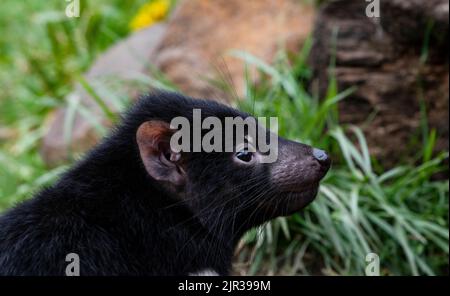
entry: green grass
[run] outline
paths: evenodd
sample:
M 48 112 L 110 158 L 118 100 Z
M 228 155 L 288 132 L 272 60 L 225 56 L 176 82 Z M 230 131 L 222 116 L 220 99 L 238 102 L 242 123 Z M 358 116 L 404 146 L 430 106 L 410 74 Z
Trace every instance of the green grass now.
M 281 51 L 274 65 L 268 65 L 247 53 L 236 51 L 230 52 L 249 66 L 257 67 L 264 78 L 257 84 L 252 84 L 246 72 L 247 91 L 239 107 L 258 116 L 279 116 L 279 135 L 331 151 L 334 163 L 332 169 L 324 181 L 317 199 L 304 211 L 289 218 L 281 218 L 251 231 L 243 238 L 236 256 L 236 270 L 245 274 L 325 274 L 364 275 L 366 253 L 373 252 L 380 256 L 381 274 L 386 275 L 448 274 L 448 207 L 449 181 L 435 178 L 438 173 L 449 170 L 443 162 L 448 158 L 448 151 L 432 154 L 437 132 L 428 128 L 425 115 L 421 129 L 421 142 L 410 148 L 420 151 L 412 161 L 400 163 L 390 170 L 381 168 L 373 158 L 360 130 L 354 127 L 340 125 L 337 103 L 352 93 L 355 89 L 338 90 L 334 79 L 330 79 L 329 91 L 324 99 L 307 93 L 306 86 L 311 74 L 305 62 L 312 45 L 310 39 L 291 64 Z M 62 14 L 66 5 L 65 1 L 27 1 L 3 0 L 0 5 L 0 70 L 0 80 L 4 88 L 0 95 L 0 210 L 6 209 L 15 203 L 29 197 L 41 187 L 52 182 L 67 166 L 47 169 L 38 153 L 46 116 L 58 106 L 66 105 L 72 114 L 79 112 L 90 118 L 89 110 L 66 97 L 78 81 L 92 95 L 107 117 L 114 121 L 116 116 L 103 102 L 116 96 L 115 102 L 121 111 L 127 105 L 118 94 L 83 79 L 82 74 L 102 51 L 128 34 L 127 23 L 144 1 L 89 1 L 87 6 L 82 6 L 81 19 L 67 19 Z M 142 77 L 141 83 L 171 89 L 170 82 L 156 72 L 154 78 Z M 92 118 L 100 135 L 107 131 Z M 71 128 L 69 115 L 65 130 L 69 135 Z
M 448 229 L 448 205 L 449 185 L 448 180 L 433 181 L 433 176 L 444 171 L 448 173 L 448 168 L 444 162 L 449 157 L 448 152 L 443 152 L 432 157 L 436 134 L 424 129 L 422 149 L 417 162 L 403 163 L 389 170 L 374 170 L 374 161 L 361 130 L 353 126 L 340 126 L 338 119 L 337 103 L 351 93 L 353 88 L 338 93 L 332 76 L 327 96 L 321 100 L 307 93 L 299 81 L 307 81 L 309 77 L 308 68 L 304 62 L 310 45 L 308 41 L 293 66 L 282 52 L 274 66 L 268 65 L 256 57 L 240 52 L 232 52 L 250 66 L 256 67 L 264 77 L 263 81 L 254 86 L 248 79 L 246 96 L 240 105 L 242 109 L 252 112 L 257 116 L 279 116 L 279 135 L 331 151 L 334 166 L 322 184 L 318 198 L 305 211 L 290 218 L 281 218 L 248 233 L 244 241 L 254 248 L 243 248 L 238 256 L 241 266 L 251 261 L 249 272 L 271 274 L 320 274 L 363 275 L 366 267 L 366 255 L 373 252 L 379 255 L 382 275 L 431 275 L 448 273 L 449 234 Z
M 81 18 L 68 19 L 64 13 L 67 2 L 60 0 L 43 1 L 33 0 L 23 1 L 5 0 L 0 2 L 0 81 L 3 87 L 0 97 L 0 210 L 6 208 L 28 196 L 42 185 L 52 181 L 62 169 L 48 170 L 38 154 L 40 140 L 45 132 L 43 123 L 47 115 L 58 106 L 74 104 L 70 101 L 66 101 L 68 95 L 98 54 L 128 34 L 128 22 L 145 0 L 122 1 L 114 0 L 81 1 Z M 78 112 L 83 112 L 82 106 L 76 106 Z

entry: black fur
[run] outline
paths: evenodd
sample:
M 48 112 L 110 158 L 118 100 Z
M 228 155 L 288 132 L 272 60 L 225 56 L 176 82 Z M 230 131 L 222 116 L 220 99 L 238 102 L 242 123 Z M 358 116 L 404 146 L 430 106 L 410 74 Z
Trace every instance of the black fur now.
M 270 211 L 270 207 L 254 211 L 262 200 L 277 197 L 276 184 L 264 188 L 263 184 L 271 184 L 269 166 L 262 166 L 249 169 L 236 167 L 230 161 L 230 153 L 190 153 L 187 160 L 189 180 L 183 190 L 183 198 L 164 189 L 161 184 L 149 176 L 142 163 L 136 141 L 136 131 L 143 122 L 156 119 L 168 122 L 175 116 L 192 117 L 192 108 L 202 109 L 202 116 L 249 116 L 238 111 L 211 101 L 190 99 L 180 95 L 168 93 L 161 93 L 141 98 L 126 115 L 119 126 L 100 144 L 49 188 L 45 189 L 29 200 L 15 207 L 0 218 L 0 275 L 64 275 L 67 264 L 65 258 L 68 253 L 77 253 L 80 258 L 80 275 L 184 275 L 205 269 L 212 269 L 224 275 L 229 273 L 234 247 L 243 233 L 250 228 L 283 213 Z

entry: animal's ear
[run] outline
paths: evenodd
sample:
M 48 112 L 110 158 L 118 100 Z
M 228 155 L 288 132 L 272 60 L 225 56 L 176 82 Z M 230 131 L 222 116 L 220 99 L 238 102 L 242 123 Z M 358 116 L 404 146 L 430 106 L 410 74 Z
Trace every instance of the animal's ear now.
M 186 174 L 180 164 L 181 158 L 181 154 L 172 151 L 170 147 L 170 139 L 175 130 L 170 130 L 170 125 L 164 121 L 152 120 L 141 124 L 137 132 L 136 137 L 140 153 L 140 155 L 146 170 L 150 176 L 159 181 L 166 181 L 176 186 L 184 185 L 186 180 Z

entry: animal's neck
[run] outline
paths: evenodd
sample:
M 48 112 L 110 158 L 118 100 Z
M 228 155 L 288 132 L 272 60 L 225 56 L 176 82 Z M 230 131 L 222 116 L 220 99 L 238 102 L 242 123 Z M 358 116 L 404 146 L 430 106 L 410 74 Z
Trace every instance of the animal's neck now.
M 231 262 L 236 240 L 232 232 L 225 227 L 212 229 L 204 225 L 192 212 L 186 205 L 175 202 L 166 203 L 161 200 L 171 199 L 169 196 L 161 195 L 156 190 L 152 192 L 148 191 L 148 196 L 155 199 L 152 207 L 148 212 L 144 210 L 148 205 L 137 204 L 135 208 L 141 208 L 141 210 L 135 209 L 128 218 L 128 225 L 122 224 L 127 228 L 131 226 L 139 229 L 134 238 L 129 238 L 130 241 L 141 240 L 145 254 L 144 257 L 148 257 L 151 263 L 151 257 L 155 254 L 162 254 L 168 258 L 173 258 L 166 263 L 172 263 L 172 274 L 187 274 L 195 272 L 199 270 L 210 269 L 214 270 L 220 274 L 227 274 L 231 266 Z M 139 218 L 134 215 L 141 215 Z M 148 241 L 152 245 L 147 245 Z

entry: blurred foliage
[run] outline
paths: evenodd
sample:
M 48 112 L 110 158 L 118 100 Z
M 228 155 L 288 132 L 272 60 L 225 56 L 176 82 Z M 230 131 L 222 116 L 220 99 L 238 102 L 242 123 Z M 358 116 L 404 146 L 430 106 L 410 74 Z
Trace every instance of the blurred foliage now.
M 235 269 L 242 274 L 323 274 L 362 275 L 366 266 L 365 257 L 369 251 L 380 255 L 382 275 L 406 274 L 448 274 L 448 205 L 449 181 L 433 178 L 437 173 L 449 171 L 444 162 L 448 157 L 448 152 L 433 155 L 436 132 L 423 127 L 421 148 L 416 160 L 409 163 L 400 163 L 394 169 L 386 170 L 376 165 L 360 129 L 340 125 L 336 105 L 355 89 L 338 90 L 335 79 L 331 78 L 327 98 L 320 98 L 307 92 L 306 87 L 311 74 L 306 62 L 312 44 L 310 39 L 299 54 L 290 60 L 282 51 L 272 66 L 244 52 L 236 51 L 231 53 L 249 66 L 258 68 L 263 78 L 256 86 L 250 78 L 250 72 L 246 72 L 247 92 L 239 106 L 257 116 L 279 116 L 280 135 L 331 151 L 334 162 L 333 168 L 324 181 L 318 198 L 304 211 L 289 218 L 280 218 L 248 232 L 241 242 L 237 251 Z M 67 98 L 76 82 L 81 83 L 113 120 L 116 116 L 102 101 L 115 95 L 103 92 L 84 79 L 82 74 L 102 51 L 128 34 L 129 24 L 148 1 L 144 0 L 121 1 L 111 0 L 81 1 L 81 18 L 68 19 L 63 13 L 68 2 L 60 0 L 41 1 L 37 0 L 20 1 L 4 0 L 0 2 L 0 80 L 3 86 L 0 96 L 0 211 L 30 196 L 44 185 L 52 182 L 67 166 L 62 166 L 48 171 L 38 153 L 39 142 L 44 132 L 43 125 L 46 115 L 63 103 L 74 112 L 89 112 Z M 142 77 L 148 85 L 169 89 L 173 87 L 162 75 L 157 72 L 154 78 Z M 98 123 L 98 132 L 103 134 L 107 131 Z M 120 104 L 122 110 L 127 104 Z M 226 85 L 225 81 L 216 85 Z
M 98 55 L 110 46 L 128 34 L 128 23 L 147 0 L 137 0 L 127 1 L 111 0 L 81 1 L 81 18 L 69 18 L 64 14 L 68 2 L 61 0 L 40 1 L 36 0 L 17 1 L 11 0 L 2 0 L 0 4 L 0 83 L 4 86 L 0 96 L 0 209 L 8 207 L 31 194 L 41 186 L 53 180 L 61 170 L 60 168 L 50 171 L 45 167 L 38 152 L 39 142 L 44 133 L 43 123 L 47 114 L 59 106 L 66 103 L 67 96 L 72 90 L 75 83 L 80 81 L 82 76 Z

